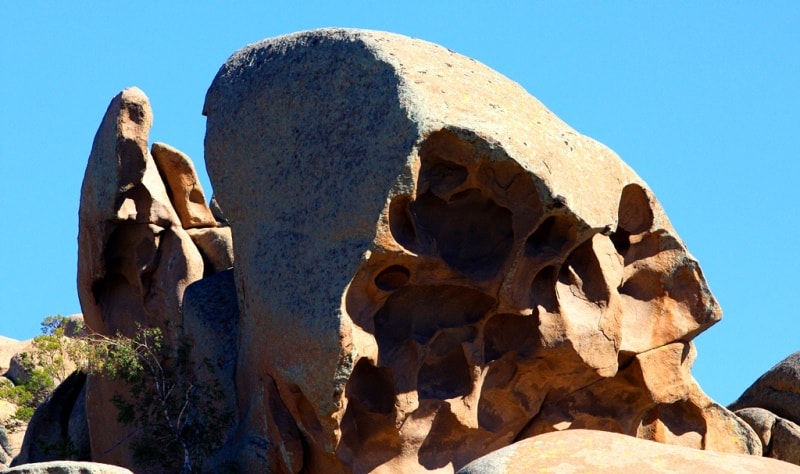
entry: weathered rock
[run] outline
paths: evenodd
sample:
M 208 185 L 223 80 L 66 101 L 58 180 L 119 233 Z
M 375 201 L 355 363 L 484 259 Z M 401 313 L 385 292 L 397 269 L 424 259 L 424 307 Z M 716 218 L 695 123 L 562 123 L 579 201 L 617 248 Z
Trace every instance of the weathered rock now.
M 6 337 L 0 336 L 0 374 L 5 374 L 10 367 L 11 358 L 17 354 L 31 350 L 31 340 L 21 341 Z
M 16 385 L 24 384 L 30 380 L 32 367 L 29 359 L 26 363 L 26 358 L 25 353 L 17 353 L 9 360 L 9 367 L 5 374 L 5 377 L 11 380 Z
M 65 336 L 74 338 L 87 336 L 88 331 L 84 322 L 82 313 L 65 316 L 64 325 L 64 334 Z
M 524 436 L 571 428 L 593 428 L 722 451 L 759 453 L 761 444 L 746 424 L 704 395 L 689 373 L 694 354 L 690 341 L 722 316 L 702 274 L 647 185 L 608 148 L 574 131 L 516 84 L 479 63 L 432 44 L 391 34 L 356 30 L 327 29 L 295 34 L 255 43 L 234 54 L 219 71 L 206 96 L 206 158 L 216 195 L 230 222 L 238 256 L 234 270 L 241 306 L 237 382 L 242 464 L 246 471 L 452 470 Z M 291 424 L 303 435 L 301 444 Z
M 184 228 L 186 229 L 202 227 L 216 227 L 217 222 L 205 200 L 205 196 L 194 166 L 190 158 L 184 153 L 165 143 L 155 142 L 150 150 L 161 175 L 168 187 L 167 189 L 174 207 Z
M 90 462 L 62 461 L 51 461 L 53 462 L 35 463 L 22 465 L 3 471 L 3 474 L 134 474 L 129 470 L 119 466 Z
M 212 195 L 211 202 L 210 200 L 209 206 L 213 215 L 217 221 L 218 225 L 223 226 L 228 226 L 229 223 L 218 203 L 216 200 L 215 196 Z
M 796 423 L 800 424 L 800 350 L 777 364 L 760 377 L 734 402 L 728 407 L 732 410 L 738 410 L 743 408 L 754 407 L 764 408 L 781 417 Z
M 461 474 L 526 474 L 536 472 L 561 473 L 613 473 L 617 474 L 664 473 L 677 473 L 694 474 L 700 472 L 729 473 L 800 473 L 800 468 L 776 460 L 739 454 L 719 453 L 657 443 L 622 435 L 599 431 L 579 430 L 570 430 L 540 435 L 517 442 L 474 461 L 457 472 Z
M 735 414 L 747 422 L 754 430 L 762 441 L 763 455 L 795 464 L 800 465 L 800 426 L 790 421 L 780 417 L 769 411 L 761 408 L 746 408 L 735 411 Z
M 185 287 L 203 276 L 203 264 L 201 255 L 182 226 L 148 147 L 148 136 L 152 121 L 152 113 L 148 99 L 140 89 L 132 88 L 123 91 L 112 100 L 95 137 L 81 190 L 78 260 L 78 292 L 86 325 L 97 333 L 112 336 L 118 332 L 133 338 L 138 326 L 168 328 L 180 327 L 180 310 Z M 88 414 L 93 460 L 133 467 L 130 450 L 120 441 L 128 437 L 129 429 L 117 423 L 118 410 L 110 401 L 115 394 L 128 392 L 123 382 L 112 382 L 91 376 L 88 382 L 87 403 L 92 408 Z
M 4 468 L 9 464 L 14 452 L 9 438 L 4 425 L 0 422 L 0 468 Z
M 760 408 L 745 408 L 736 411 L 735 414 L 751 426 L 758 436 L 762 443 L 762 451 L 765 456 L 769 454 L 769 446 L 771 442 L 771 434 L 778 417 L 773 413 L 767 410 Z
M 21 423 L 17 426 L 16 422 L 12 422 L 11 419 L 18 409 L 17 405 L 8 401 L 0 399 L 0 470 L 8 466 L 11 462 L 14 456 L 20 450 L 27 424 Z M 0 388 L 7 386 L 13 386 L 10 380 L 4 377 L 0 377 Z M 7 423 L 10 429 L 4 428 Z
M 36 410 L 28 425 L 21 449 L 12 462 L 12 466 L 65 459 L 69 459 L 82 461 L 89 460 L 88 435 L 81 438 L 71 439 L 69 426 L 76 404 L 86 402 L 79 396 L 84 392 L 86 376 L 83 372 L 75 372 L 62 382 L 47 399 Z M 84 417 L 82 422 L 86 424 L 84 411 Z
M 218 227 L 216 228 L 188 229 L 187 231 L 203 257 L 206 275 L 222 271 L 231 268 L 234 263 L 234 255 L 231 231 L 230 227 Z
M 769 457 L 782 460 L 796 465 L 800 465 L 800 426 L 788 420 L 778 417 L 772 431 L 770 447 L 768 455 Z
M 188 286 L 184 295 L 183 311 L 184 333 L 191 345 L 195 368 L 198 368 L 198 383 L 220 391 L 220 398 L 213 403 L 213 411 L 216 416 L 215 430 L 223 444 L 232 445 L 233 430 L 236 406 L 235 378 L 239 316 L 238 299 L 232 270 L 226 270 L 206 277 Z M 223 466 L 236 458 L 235 447 L 229 447 L 212 456 L 210 452 L 202 472 L 225 472 Z
M 66 439 L 71 444 L 70 449 L 70 459 L 77 460 L 91 460 L 91 442 L 88 423 L 88 416 L 86 404 L 86 397 L 88 384 L 84 383 L 82 388 L 74 402 L 66 427 Z

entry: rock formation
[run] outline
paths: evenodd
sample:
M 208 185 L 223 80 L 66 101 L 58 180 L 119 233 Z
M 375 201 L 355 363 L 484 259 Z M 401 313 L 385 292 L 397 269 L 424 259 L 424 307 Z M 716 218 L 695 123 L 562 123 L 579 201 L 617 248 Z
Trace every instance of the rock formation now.
M 62 382 L 48 398 L 36 410 L 27 427 L 21 449 L 14 459 L 12 466 L 65 459 L 80 461 L 87 461 L 91 459 L 85 403 L 86 389 L 85 385 L 86 375 L 81 372 L 75 372 Z
M 47 462 L 22 465 L 3 471 L 4 474 L 133 474 L 130 470 L 117 466 L 113 465 L 89 462 L 63 461 L 53 461 Z
M 132 336 L 140 325 L 162 328 L 176 348 L 189 339 L 194 367 L 209 367 L 196 381 L 222 390 L 208 406 L 207 414 L 235 414 L 233 425 L 219 426 L 225 448 L 208 456 L 200 470 L 220 473 L 235 465 L 242 472 L 510 472 L 552 467 L 546 453 L 576 466 L 609 468 L 616 472 L 636 472 L 645 457 L 650 467 L 690 464 L 692 472 L 707 468 L 797 471 L 779 461 L 739 456 L 763 453 L 790 461 L 798 430 L 793 413 L 759 402 L 735 406 L 745 421 L 707 397 L 689 372 L 696 355 L 691 339 L 718 321 L 722 314 L 699 269 L 648 186 L 607 147 L 574 131 L 515 83 L 479 63 L 433 44 L 392 34 L 359 30 L 325 29 L 274 38 L 240 49 L 221 67 L 206 96 L 206 158 L 215 193 L 208 205 L 190 157 L 168 145 L 148 142 L 153 116 L 147 96 L 134 87 L 113 98 L 95 138 L 81 191 L 78 290 L 87 326 L 99 334 Z M 111 396 L 128 393 L 126 385 L 92 376 L 85 382 L 91 459 L 137 468 Z
M 140 89 L 132 88 L 123 91 L 113 99 L 96 135 L 86 170 L 81 195 L 79 232 L 78 291 L 86 324 L 91 330 L 107 336 L 122 335 L 133 337 L 140 326 L 163 328 L 177 347 L 183 324 L 181 314 L 184 291 L 189 285 L 216 270 L 229 267 L 232 262 L 230 231 L 225 230 L 196 238 L 205 243 L 199 250 L 188 231 L 216 231 L 217 224 L 208 206 L 189 156 L 163 143 L 154 143 L 151 154 L 147 146 L 153 117 L 148 99 Z M 117 410 L 110 400 L 114 395 L 128 393 L 124 383 L 91 376 L 88 381 L 87 402 L 91 409 L 88 414 L 93 459 L 132 467 L 134 463 L 125 442 L 130 430 L 117 422 Z M 204 255 L 212 264 L 204 265 Z
M 774 366 L 749 387 L 729 408 L 753 427 L 761 440 L 764 455 L 800 465 L 800 413 L 800 352 L 796 352 Z
M 739 454 L 719 453 L 657 443 L 601 431 L 569 430 L 545 434 L 524 440 L 494 452 L 469 464 L 457 474 L 527 474 L 537 472 L 560 473 L 576 473 L 639 474 L 643 473 L 694 474 L 700 472 L 723 474 L 800 473 L 800 468 L 772 460 Z
M 6 430 L 4 425 L 11 419 L 19 407 L 14 403 L 8 400 L 0 399 L 0 469 L 7 467 L 21 448 L 27 425 L 23 423 L 13 429 Z M 22 341 L 0 336 L 0 388 L 10 388 L 16 383 L 11 379 L 18 379 L 21 373 L 26 372 L 18 370 L 12 362 L 20 354 L 31 350 L 31 340 Z
M 574 131 L 515 83 L 476 62 L 438 46 L 392 34 L 328 28 L 255 43 L 237 52 L 221 67 L 206 96 L 206 158 L 215 193 L 231 226 L 237 255 L 234 273 L 241 308 L 236 385 L 239 416 L 239 458 L 245 472 L 454 471 L 480 456 L 523 439 L 554 431 L 577 428 L 610 431 L 667 443 L 725 452 L 760 454 L 761 444 L 750 427 L 704 394 L 689 373 L 695 354 L 691 339 L 720 319 L 721 313 L 695 260 L 688 252 L 647 185 L 607 147 Z

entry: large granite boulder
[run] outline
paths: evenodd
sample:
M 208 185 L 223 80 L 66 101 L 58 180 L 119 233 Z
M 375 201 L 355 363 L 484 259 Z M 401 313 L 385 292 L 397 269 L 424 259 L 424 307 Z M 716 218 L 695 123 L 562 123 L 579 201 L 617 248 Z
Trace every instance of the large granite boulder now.
M 238 50 L 221 68 L 206 95 L 206 158 L 215 193 L 230 224 L 237 254 L 234 271 L 240 311 L 236 380 L 241 466 L 247 472 L 306 472 L 456 470 L 480 456 L 522 439 L 553 431 L 582 428 L 612 431 L 667 443 L 719 451 L 760 454 L 761 444 L 750 427 L 704 394 L 689 373 L 695 354 L 692 339 L 722 316 L 700 270 L 647 185 L 607 147 L 573 130 L 515 83 L 483 65 L 437 45 L 392 34 L 358 30 L 324 29 L 269 39 Z
M 472 462 L 460 470 L 457 474 L 526 474 L 540 472 L 570 474 L 586 473 L 629 474 L 654 473 L 677 474 L 715 473 L 722 474 L 800 473 L 800 467 L 771 459 L 737 454 L 711 452 L 653 442 L 613 433 L 584 430 L 570 430 L 545 434 L 524 440 L 492 453 Z

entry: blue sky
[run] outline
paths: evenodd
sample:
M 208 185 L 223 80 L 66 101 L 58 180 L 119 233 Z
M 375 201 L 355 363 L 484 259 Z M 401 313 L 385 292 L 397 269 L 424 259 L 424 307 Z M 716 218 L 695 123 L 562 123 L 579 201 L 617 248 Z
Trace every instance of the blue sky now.
M 151 97 L 155 118 L 151 141 L 164 141 L 188 153 L 195 161 L 207 191 L 211 190 L 202 161 L 205 120 L 200 113 L 206 89 L 223 61 L 238 48 L 264 38 L 316 27 L 339 26 L 386 30 L 432 41 L 479 60 L 516 81 L 577 130 L 610 146 L 649 183 L 692 253 L 698 258 L 725 313 L 724 320 L 696 339 L 699 355 L 693 373 L 707 393 L 722 403 L 730 403 L 765 370 L 800 347 L 798 184 L 800 147 L 800 2 L 412 2 L 285 2 L 282 7 L 265 2 L 4 2 L 0 6 L 0 203 L 2 210 L 0 293 L 0 334 L 20 339 L 34 337 L 44 316 L 80 312 L 75 287 L 79 190 L 93 138 L 109 100 L 123 88 L 136 84 Z

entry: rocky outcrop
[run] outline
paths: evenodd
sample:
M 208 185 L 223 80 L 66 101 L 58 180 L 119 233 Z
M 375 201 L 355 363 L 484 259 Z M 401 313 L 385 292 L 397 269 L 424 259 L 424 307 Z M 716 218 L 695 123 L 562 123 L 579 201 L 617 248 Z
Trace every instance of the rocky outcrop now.
M 134 474 L 130 470 L 117 466 L 113 465 L 89 462 L 63 461 L 51 461 L 53 462 L 25 464 L 3 471 L 4 474 Z
M 216 227 L 217 223 L 209 207 L 206 203 L 204 194 L 192 161 L 186 154 L 164 143 L 157 142 L 152 145 L 151 151 L 154 159 L 165 183 L 172 202 L 184 229 L 210 227 Z
M 3 424 L 0 424 L 0 468 L 3 468 L 10 464 L 11 458 L 14 452 L 7 432 Z
M 87 461 L 91 459 L 85 403 L 85 389 L 86 375 L 81 372 L 75 372 L 64 380 L 54 391 L 36 410 L 27 427 L 21 448 L 11 466 L 67 459 L 79 461 Z
M 204 257 L 186 229 L 216 228 L 217 224 L 208 207 L 190 158 L 167 144 L 155 143 L 151 154 L 147 146 L 153 117 L 148 99 L 140 89 L 131 88 L 123 91 L 112 100 L 95 137 L 85 174 L 81 195 L 79 234 L 78 292 L 86 324 L 91 330 L 106 336 L 122 335 L 133 337 L 140 326 L 162 328 L 174 347 L 178 348 L 183 324 L 181 310 L 185 288 L 214 270 L 204 264 Z M 127 394 L 129 389 L 121 382 L 115 382 L 92 376 L 88 379 L 87 402 L 91 409 L 88 414 L 93 459 L 128 466 L 134 463 L 125 440 L 129 438 L 130 429 L 117 423 L 117 409 L 110 401 L 115 394 Z M 215 266 L 226 267 L 226 262 L 207 257 Z M 214 249 L 226 247 L 215 241 L 208 245 Z M 226 234 L 221 232 L 216 240 L 225 240 Z
M 521 439 L 567 429 L 606 430 L 677 445 L 727 452 L 760 454 L 761 444 L 749 426 L 705 395 L 689 374 L 695 353 L 691 340 L 720 319 L 721 313 L 694 258 L 687 251 L 649 187 L 607 147 L 574 131 L 516 84 L 479 63 L 432 44 L 392 34 L 355 30 L 328 29 L 295 34 L 253 44 L 234 54 L 219 71 L 206 96 L 206 158 L 216 197 L 230 222 L 236 250 L 235 281 L 241 306 L 236 377 L 241 466 L 247 471 L 366 472 L 376 470 L 456 470 L 476 458 Z
M 0 469 L 7 467 L 21 448 L 24 435 L 27 425 L 23 423 L 9 423 L 19 407 L 12 401 L 0 399 Z M 24 379 L 27 375 L 27 369 L 18 364 L 21 353 L 31 351 L 31 340 L 22 341 L 0 336 L 0 388 L 9 388 L 15 384 L 14 380 Z M 5 429 L 5 423 L 13 425 L 13 429 Z
M 754 428 L 762 443 L 764 455 L 800 465 L 800 413 L 800 352 L 796 352 L 774 366 L 749 387 L 729 408 Z
M 751 407 L 758 407 L 768 410 L 781 417 L 800 424 L 800 352 L 795 352 L 770 369 L 757 380 L 734 402 L 728 407 L 733 410 Z
M 526 474 L 535 472 L 632 474 L 649 473 L 692 474 L 703 472 L 738 474 L 783 473 L 800 473 L 800 468 L 775 460 L 737 454 L 726 454 L 668 445 L 602 431 L 571 430 L 540 435 L 514 444 L 476 460 L 459 470 L 457 474 Z

